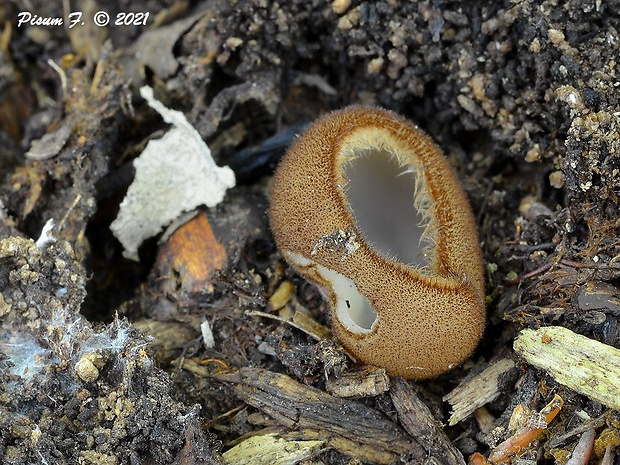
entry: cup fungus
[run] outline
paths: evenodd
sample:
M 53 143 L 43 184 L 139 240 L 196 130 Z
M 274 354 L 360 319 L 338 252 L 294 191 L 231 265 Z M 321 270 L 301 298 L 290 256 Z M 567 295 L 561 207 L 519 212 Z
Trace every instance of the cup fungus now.
M 334 334 L 352 355 L 365 363 L 386 368 L 389 373 L 411 379 L 429 378 L 450 370 L 472 354 L 483 332 L 485 321 L 483 265 L 476 228 L 470 206 L 451 167 L 437 146 L 418 128 L 391 112 L 373 108 L 348 108 L 330 114 L 318 120 L 292 145 L 274 175 L 270 217 L 274 237 L 284 257 L 301 274 L 318 285 L 331 306 L 331 321 Z

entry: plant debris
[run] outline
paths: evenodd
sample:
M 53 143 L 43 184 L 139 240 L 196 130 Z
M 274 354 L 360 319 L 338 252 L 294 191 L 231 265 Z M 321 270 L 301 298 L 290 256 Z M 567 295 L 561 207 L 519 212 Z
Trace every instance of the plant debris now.
M 572 460 L 613 465 L 620 447 L 620 416 L 614 363 L 620 344 L 620 196 L 619 1 L 501 1 L 288 0 L 210 0 L 206 2 L 117 1 L 59 2 L 35 0 L 0 3 L 0 444 L 0 463 L 222 465 L 233 450 L 264 449 L 274 464 L 281 452 L 293 462 L 341 465 L 360 462 L 411 465 L 497 459 L 514 464 L 554 465 Z M 487 330 L 472 359 L 442 377 L 419 383 L 405 382 L 355 362 L 331 337 L 326 304 L 319 292 L 289 269 L 274 246 L 267 220 L 271 171 L 297 134 L 319 116 L 351 104 L 380 105 L 413 120 L 440 144 L 462 183 L 476 215 L 486 267 Z M 161 157 L 179 162 L 173 168 L 159 164 L 126 222 L 155 216 L 159 208 L 172 211 L 146 234 L 131 227 L 122 236 L 129 254 L 141 261 L 128 260 L 110 227 L 137 177 L 133 162 L 173 132 L 173 145 L 158 148 Z M 141 86 L 151 86 L 168 115 L 177 115 L 186 131 L 168 127 L 139 95 Z M 239 183 L 233 187 L 231 172 L 220 187 L 203 182 L 206 147 L 210 150 L 209 174 L 229 165 Z M 565 403 L 553 421 L 528 424 L 557 396 Z M 186 204 L 155 197 L 163 185 L 190 198 Z M 179 154 L 192 140 L 201 156 L 184 160 Z M 98 10 L 110 14 L 110 23 L 99 27 L 91 20 Z M 18 14 L 26 11 L 42 21 L 18 24 Z M 67 27 L 79 5 L 84 26 Z M 62 27 L 42 25 L 53 18 L 63 18 Z
M 209 207 L 217 205 L 223 198 L 226 190 L 235 185 L 234 173 L 227 167 L 217 167 L 211 156 L 210 150 L 196 131 L 187 121 L 181 112 L 165 108 L 161 103 L 154 99 L 152 88 L 142 87 L 141 94 L 151 107 L 158 111 L 167 123 L 173 124 L 174 128 L 169 131 L 159 140 L 151 140 L 141 155 L 134 160 L 136 176 L 120 206 L 119 214 L 109 227 L 125 248 L 124 255 L 128 258 L 138 260 L 137 249 L 145 239 L 153 236 L 182 213 L 203 204 Z
M 404 454 L 412 448 L 412 438 L 408 438 L 404 431 L 384 418 L 380 413 L 357 402 L 338 398 L 311 387 L 300 384 L 287 376 L 258 369 L 244 368 L 235 373 L 218 375 L 217 379 L 236 383 L 235 394 L 246 402 L 260 409 L 285 426 L 325 433 L 329 433 L 331 445 L 337 448 L 343 443 L 344 450 L 350 451 L 357 444 L 359 451 L 356 455 L 365 460 L 381 463 L 390 463 L 399 454 Z M 423 456 L 425 452 L 421 451 L 419 456 Z
M 620 398 L 618 390 L 620 383 L 620 350 L 583 336 L 574 333 L 566 328 L 550 326 L 536 330 L 525 329 L 519 334 L 514 343 L 515 351 L 520 354 L 531 364 L 547 371 L 556 381 L 605 405 L 616 410 L 620 410 Z

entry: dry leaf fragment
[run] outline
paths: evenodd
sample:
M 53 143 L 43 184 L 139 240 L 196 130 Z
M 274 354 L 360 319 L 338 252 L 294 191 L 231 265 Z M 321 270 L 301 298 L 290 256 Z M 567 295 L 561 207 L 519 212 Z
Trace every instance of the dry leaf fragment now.
M 154 98 L 151 87 L 142 87 L 141 94 L 151 107 L 159 113 L 166 122 L 174 126 L 160 139 L 150 141 L 144 151 L 134 162 L 136 170 L 135 178 L 121 204 L 119 213 L 111 226 L 111 230 L 124 247 L 124 257 L 138 260 L 137 249 L 144 240 L 159 233 L 163 227 L 179 216 L 182 212 L 189 211 L 200 205 L 212 207 L 221 202 L 227 189 L 235 186 L 235 175 L 229 167 L 218 167 L 213 159 L 209 148 L 180 111 L 170 110 Z
M 197 292 L 206 287 L 215 272 L 222 269 L 228 257 L 226 249 L 216 236 L 205 214 L 200 213 L 177 229 L 168 240 L 160 249 L 156 262 L 157 267 L 161 275 L 178 274 L 182 287 L 189 292 Z

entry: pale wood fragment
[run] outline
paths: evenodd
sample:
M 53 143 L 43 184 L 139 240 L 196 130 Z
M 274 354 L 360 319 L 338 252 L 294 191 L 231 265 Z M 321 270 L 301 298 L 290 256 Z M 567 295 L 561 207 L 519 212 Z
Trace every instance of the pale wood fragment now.
M 325 441 L 292 441 L 279 438 L 273 433 L 249 437 L 231 449 L 224 453 L 222 457 L 224 464 L 239 465 L 290 465 L 299 463 L 304 460 L 310 459 L 318 453 Z
M 580 393 L 613 409 L 620 410 L 620 350 L 573 332 L 569 329 L 557 326 L 552 326 L 534 330 L 524 329 L 514 341 L 514 350 L 525 358 L 528 363 L 544 370 L 548 373 L 558 382 Z
M 483 371 L 477 375 L 460 383 L 453 391 L 444 396 L 443 400 L 449 402 L 452 406 L 452 413 L 449 420 L 449 425 L 453 426 L 467 417 L 480 407 L 497 398 L 500 393 L 499 386 L 500 377 L 505 375 L 515 368 L 515 362 L 509 358 L 503 358 L 492 363 Z

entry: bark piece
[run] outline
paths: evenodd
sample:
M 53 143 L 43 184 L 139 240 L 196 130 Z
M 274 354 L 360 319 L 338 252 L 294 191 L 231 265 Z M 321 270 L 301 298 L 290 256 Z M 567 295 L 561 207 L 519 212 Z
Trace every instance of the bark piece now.
M 390 385 L 389 377 L 388 377 L 384 368 L 371 368 L 367 367 L 363 369 L 345 372 L 340 377 L 328 378 L 326 382 L 326 387 L 327 391 L 339 397 L 357 397 L 376 396 L 388 390 Z
M 242 368 L 237 372 L 215 376 L 220 380 L 236 383 L 235 390 L 236 395 L 247 403 L 265 412 L 285 427 L 314 430 L 322 432 L 322 437 L 329 438 L 329 444 L 338 449 L 338 441 L 348 444 L 352 441 L 376 450 L 379 463 L 388 463 L 399 455 L 409 452 L 413 445 L 412 441 L 402 429 L 390 421 L 379 412 L 358 402 L 335 397 L 315 388 L 303 385 L 284 375 L 257 368 Z M 426 453 L 420 448 L 420 458 L 424 457 Z M 356 453 L 356 448 L 348 448 L 350 453 Z
M 419 398 L 409 383 L 401 378 L 393 378 L 390 391 L 391 397 L 398 413 L 400 422 L 408 433 L 417 440 L 435 462 L 447 465 L 466 465 L 461 453 L 451 442 L 443 430 L 441 423 L 433 416 L 430 410 Z

